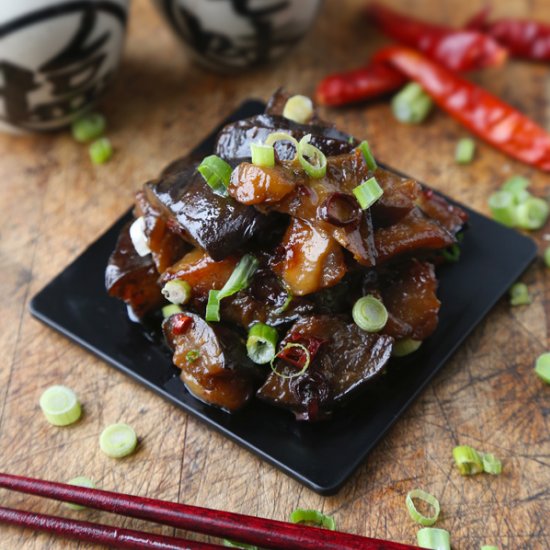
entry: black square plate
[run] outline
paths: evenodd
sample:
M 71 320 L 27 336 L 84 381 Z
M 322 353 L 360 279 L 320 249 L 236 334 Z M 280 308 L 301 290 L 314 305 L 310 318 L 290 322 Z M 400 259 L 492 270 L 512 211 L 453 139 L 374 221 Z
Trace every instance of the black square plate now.
M 30 308 L 33 315 L 109 363 L 301 482 L 321 494 L 334 494 L 351 475 L 378 441 L 535 257 L 537 248 L 532 240 L 466 208 L 470 216 L 469 227 L 465 233 L 460 261 L 454 265 L 444 266 L 438 270 L 440 285 L 438 293 L 442 303 L 438 329 L 416 353 L 395 363 L 358 401 L 339 411 L 331 421 L 310 425 L 296 422 L 289 413 L 255 401 L 238 413 L 230 415 L 202 403 L 191 396 L 178 377 L 167 350 L 146 338 L 140 326 L 127 320 L 125 304 L 107 295 L 104 285 L 104 273 L 108 258 L 115 245 L 120 228 L 129 218 L 129 213 L 120 219 L 78 258 L 33 298 Z M 247 101 L 225 123 L 263 112 L 264 105 L 256 101 Z M 215 142 L 216 130 L 198 146 L 195 152 L 201 156 L 210 155 Z

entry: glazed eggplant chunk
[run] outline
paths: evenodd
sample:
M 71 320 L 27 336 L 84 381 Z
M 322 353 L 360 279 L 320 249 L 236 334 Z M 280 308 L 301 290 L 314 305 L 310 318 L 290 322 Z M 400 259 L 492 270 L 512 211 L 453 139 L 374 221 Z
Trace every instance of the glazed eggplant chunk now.
M 337 407 L 345 411 L 351 398 L 371 386 L 382 371 L 393 368 L 391 357 L 415 349 L 437 329 L 440 304 L 437 294 L 437 267 L 446 261 L 449 246 L 455 251 L 468 218 L 463 210 L 414 180 L 377 165 L 369 146 L 321 119 L 309 99 L 278 90 L 269 102 L 265 113 L 229 124 L 220 131 L 213 154 L 202 158 L 183 156 L 172 163 L 137 193 L 133 223 L 123 228 L 105 272 L 108 294 L 125 302 L 133 317 L 144 321 L 163 318 L 161 329 L 178 374 L 193 397 L 229 413 L 247 414 L 248 403 L 253 399 L 284 410 L 300 421 L 313 422 L 329 419 Z

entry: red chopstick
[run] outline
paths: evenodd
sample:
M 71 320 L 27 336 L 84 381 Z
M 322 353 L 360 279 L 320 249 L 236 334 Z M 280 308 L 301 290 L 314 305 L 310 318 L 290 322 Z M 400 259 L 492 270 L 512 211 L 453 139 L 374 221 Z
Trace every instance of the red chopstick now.
M 143 519 L 187 530 L 255 545 L 265 548 L 285 550 L 377 550 L 418 550 L 418 547 L 329 530 L 239 514 L 142 497 L 76 486 L 13 475 L 0 472 L 0 487 L 21 492 L 74 503 L 126 516 Z

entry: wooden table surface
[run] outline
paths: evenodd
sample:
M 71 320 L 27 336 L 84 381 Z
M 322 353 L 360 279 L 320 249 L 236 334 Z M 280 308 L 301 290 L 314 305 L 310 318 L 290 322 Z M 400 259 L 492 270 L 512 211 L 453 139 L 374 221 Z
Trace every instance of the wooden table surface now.
M 357 13 L 363 2 L 327 0 L 310 34 L 290 55 L 271 67 L 238 77 L 221 77 L 195 66 L 148 1 L 133 1 L 125 51 L 116 84 L 102 105 L 117 154 L 109 164 L 95 168 L 88 160 L 86 148 L 74 142 L 68 133 L 20 137 L 0 136 L 0 206 L 2 214 L 0 233 L 0 471 L 64 481 L 81 474 L 93 478 L 101 488 L 281 519 L 296 507 L 316 508 L 334 516 L 340 530 L 413 544 L 417 527 L 409 518 L 403 500 L 410 489 L 420 487 L 439 497 L 443 511 L 438 526 L 450 530 L 455 549 L 476 549 L 482 544 L 496 544 L 502 549 L 550 548 L 550 443 L 549 431 L 550 391 L 533 373 L 534 358 L 549 348 L 550 274 L 539 259 L 523 276 L 535 299 L 529 307 L 511 308 L 503 298 L 414 404 L 394 426 L 338 495 L 329 498 L 317 495 L 129 379 L 30 317 L 28 300 L 92 242 L 129 206 L 135 191 L 172 159 L 188 151 L 246 97 L 267 98 L 279 84 L 309 95 L 323 74 L 358 65 L 386 40 L 366 26 Z M 369 140 L 379 158 L 485 213 L 488 194 L 515 173 L 531 178 L 533 192 L 541 196 L 549 194 L 548 176 L 511 160 L 481 143 L 474 163 L 465 167 L 453 163 L 454 144 L 469 133 L 440 111 L 419 127 L 401 125 L 393 119 L 387 102 L 325 112 L 345 130 Z M 512 61 L 505 68 L 476 75 L 475 79 L 550 130 L 550 77 L 548 66 Z M 55 383 L 67 384 L 78 393 L 86 411 L 80 423 L 65 429 L 54 428 L 44 421 L 37 405 L 42 390 Z M 435 21 L 459 24 L 484 1 L 396 0 L 387 3 Z M 451 451 L 456 444 L 468 444 L 500 456 L 504 465 L 503 475 L 462 478 L 453 466 Z M 119 462 L 108 458 L 99 450 L 98 436 L 105 425 L 119 421 L 130 423 L 141 437 L 137 454 Z M 89 547 L 2 525 L 0 549 L 88 548 Z M 112 523 L 114 518 L 95 512 L 71 512 L 56 503 L 0 491 L 3 505 Z M 494 13 L 550 19 L 550 4 L 547 0 L 500 1 Z M 140 521 L 115 521 L 129 528 L 152 528 Z M 545 245 L 544 230 L 534 233 L 541 251 Z M 152 527 L 155 532 L 171 533 L 173 529 Z

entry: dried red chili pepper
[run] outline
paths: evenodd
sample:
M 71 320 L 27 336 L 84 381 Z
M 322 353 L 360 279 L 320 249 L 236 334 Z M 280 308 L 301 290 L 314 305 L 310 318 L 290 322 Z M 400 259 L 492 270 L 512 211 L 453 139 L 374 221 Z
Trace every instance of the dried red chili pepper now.
M 428 23 L 399 13 L 389 8 L 373 2 L 366 7 L 366 13 L 368 20 L 383 32 L 396 40 L 421 51 L 430 58 L 441 63 L 449 69 L 457 71 L 465 71 L 500 65 L 506 60 L 507 54 L 506 50 L 491 37 L 482 32 L 471 29 L 454 29 L 450 27 Z
M 512 56 L 541 61 L 550 61 L 550 25 L 538 21 L 517 19 L 500 19 L 492 22 L 488 21 L 490 9 L 486 8 L 473 17 L 467 24 L 466 28 L 479 30 L 487 33 L 508 50 Z
M 284 348 L 277 354 L 277 358 L 281 359 L 301 369 L 305 365 L 308 358 L 304 350 L 298 347 L 293 346 Z M 309 360 L 312 362 L 322 344 L 327 341 L 311 336 L 302 336 L 299 334 L 292 334 L 287 340 L 286 342 L 297 343 L 305 347 L 309 353 Z
M 405 47 L 396 46 L 383 49 L 375 56 L 375 60 L 381 62 L 385 61 L 408 77 L 418 82 L 436 103 L 473 132 L 510 156 L 546 171 L 550 171 L 550 135 L 526 116 L 490 93 L 427 58 L 417 51 Z
M 182 313 L 177 313 L 179 314 L 174 315 L 171 321 L 172 325 L 172 333 L 175 335 L 181 335 L 186 333 L 188 329 L 192 326 L 193 322 L 192 318 Z

